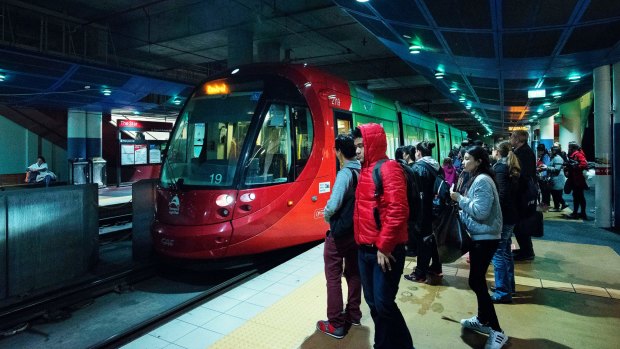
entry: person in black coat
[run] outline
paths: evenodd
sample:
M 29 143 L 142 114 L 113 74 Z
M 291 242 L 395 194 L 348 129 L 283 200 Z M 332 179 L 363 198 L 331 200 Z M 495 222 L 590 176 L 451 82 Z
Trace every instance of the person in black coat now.
M 510 142 L 513 148 L 513 152 L 517 157 L 519 161 L 521 169 L 520 179 L 519 177 L 520 196 L 526 195 L 528 186 L 536 185 L 536 158 L 533 150 L 528 144 L 528 140 L 529 136 L 527 131 L 514 131 L 510 137 Z M 514 232 L 521 250 L 515 252 L 514 261 L 534 260 L 535 255 L 530 233 L 521 229 L 518 224 Z M 528 217 L 536 212 L 530 212 L 528 205 L 519 204 L 517 208 L 519 213 L 520 220 Z M 521 203 L 525 200 L 521 197 L 515 201 Z
M 422 200 L 422 221 L 417 231 L 414 232 L 417 246 L 417 263 L 416 267 L 412 273 L 404 276 L 408 280 L 416 282 L 425 282 L 428 284 L 437 284 L 441 282 L 442 272 L 442 265 L 439 258 L 437 245 L 435 239 L 431 238 L 432 232 L 432 225 L 433 215 L 432 210 L 433 200 L 435 195 L 434 188 L 435 179 L 438 174 L 443 174 L 443 170 L 437 161 L 432 158 L 431 153 L 436 143 L 424 141 L 419 143 L 414 147 L 416 163 L 411 168 L 420 176 Z

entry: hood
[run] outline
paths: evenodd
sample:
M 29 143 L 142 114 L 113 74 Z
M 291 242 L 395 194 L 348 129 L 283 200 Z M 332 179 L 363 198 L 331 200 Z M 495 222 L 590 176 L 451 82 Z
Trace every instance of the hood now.
M 387 158 L 386 154 L 387 146 L 386 134 L 382 126 L 375 123 L 371 123 L 358 126 L 362 134 L 364 149 L 364 161 L 363 166 L 367 166 L 374 163 L 379 160 Z
M 435 171 L 439 171 L 440 167 L 439 163 L 434 159 L 430 156 L 425 156 L 420 159 L 417 161 L 422 161 L 432 166 Z

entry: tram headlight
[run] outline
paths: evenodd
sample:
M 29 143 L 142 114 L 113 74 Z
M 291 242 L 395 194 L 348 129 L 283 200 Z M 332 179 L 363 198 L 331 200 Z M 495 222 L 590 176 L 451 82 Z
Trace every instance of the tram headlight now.
M 216 202 L 217 206 L 221 207 L 225 207 L 228 206 L 234 202 L 234 197 L 230 195 L 226 194 L 221 194 L 216 198 Z

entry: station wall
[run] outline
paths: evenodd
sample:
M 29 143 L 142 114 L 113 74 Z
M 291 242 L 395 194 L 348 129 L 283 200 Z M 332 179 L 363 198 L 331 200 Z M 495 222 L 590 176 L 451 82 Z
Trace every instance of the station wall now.
M 26 168 L 35 162 L 39 154 L 38 147 L 40 136 L 35 134 L 4 117 L 0 114 L 0 174 L 6 174 L 25 173 Z M 68 177 L 68 164 L 66 150 L 61 148 L 42 138 L 41 139 L 41 153 L 45 158 L 51 171 L 55 173 L 60 181 L 66 181 Z

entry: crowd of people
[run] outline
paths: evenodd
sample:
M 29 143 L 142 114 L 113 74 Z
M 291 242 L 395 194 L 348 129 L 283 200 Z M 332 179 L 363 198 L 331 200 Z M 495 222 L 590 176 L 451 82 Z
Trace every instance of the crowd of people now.
M 508 337 L 502 330 L 494 307 L 494 303 L 511 303 L 515 291 L 514 260 L 533 260 L 535 256 L 528 226 L 520 223 L 538 210 L 549 210 L 552 196 L 555 210 L 564 210 L 567 206 L 561 195 L 569 188 L 573 194 L 575 208 L 569 218 L 586 217 L 584 192 L 586 184 L 582 171 L 588 166 L 583 153 L 576 143 L 569 144 L 567 155 L 557 143 L 548 152 L 544 145 L 539 145 L 535 153 L 528 144 L 528 132 L 514 131 L 509 140 L 498 143 L 492 150 L 479 141 L 464 141 L 459 149 L 453 149 L 441 165 L 431 156 L 435 143 L 426 141 L 397 148 L 394 161 L 386 155 L 387 141 L 384 129 L 378 123 L 357 126 L 350 135 L 339 135 L 335 141 L 335 149 L 340 165 L 331 195 L 324 210 L 326 220 L 330 225 L 324 245 L 325 274 L 327 282 L 327 320 L 317 321 L 317 330 L 336 338 L 343 338 L 350 327 L 360 325 L 362 314 L 360 307 L 362 290 L 375 326 L 374 349 L 413 349 L 413 341 L 405 320 L 395 301 L 407 256 L 417 256 L 417 267 L 404 279 L 434 285 L 440 283 L 443 274 L 436 241 L 433 237 L 433 185 L 438 177 L 450 185 L 449 199 L 460 208 L 459 218 L 472 239 L 468 260 L 470 264 L 469 286 L 476 296 L 478 307 L 477 315 L 460 321 L 462 327 L 489 335 L 484 349 L 499 349 L 506 344 Z M 417 212 L 410 212 L 412 204 L 407 192 L 409 166 L 417 178 L 421 204 Z M 489 292 L 485 276 L 491 263 L 494 267 L 495 287 Z M 341 280 L 343 275 L 347 284 L 347 299 L 343 300 Z M 518 241 L 521 250 L 511 251 L 513 233 Z M 413 225 L 412 214 L 419 217 Z

